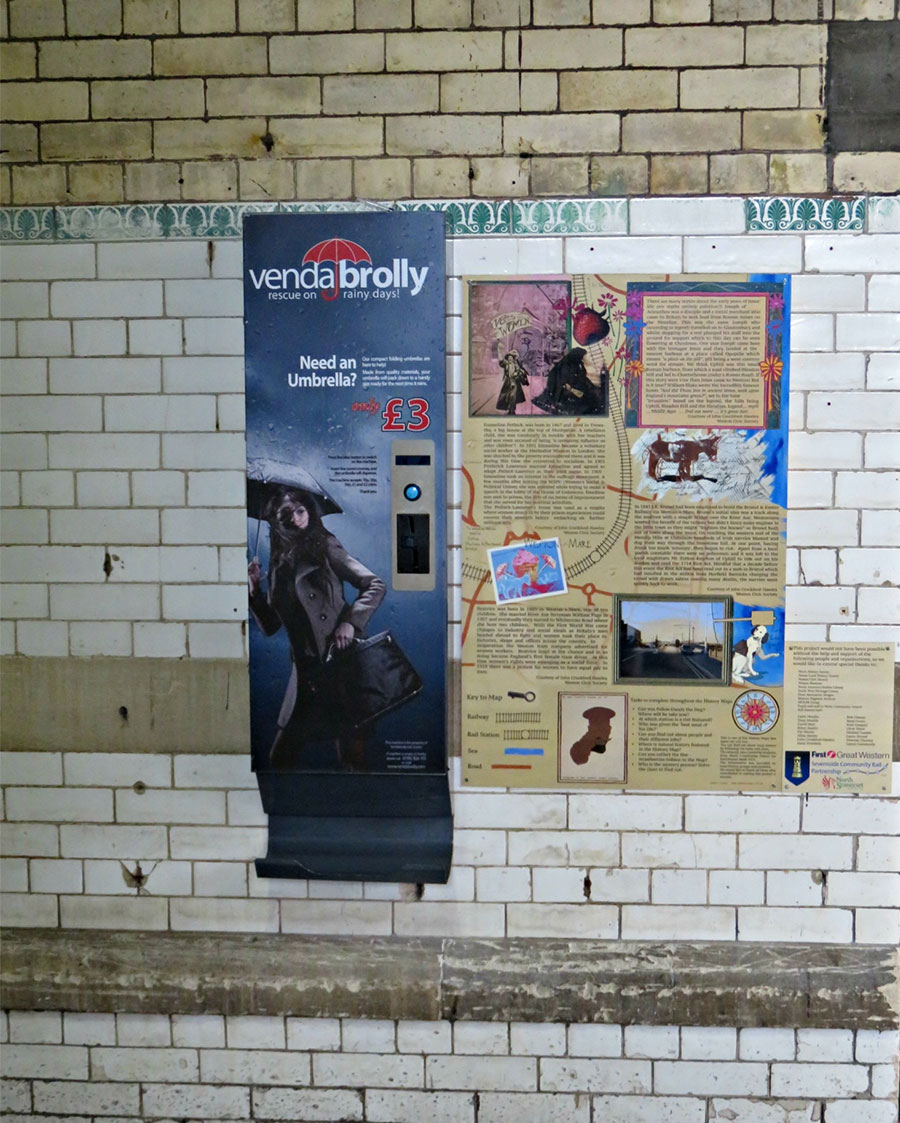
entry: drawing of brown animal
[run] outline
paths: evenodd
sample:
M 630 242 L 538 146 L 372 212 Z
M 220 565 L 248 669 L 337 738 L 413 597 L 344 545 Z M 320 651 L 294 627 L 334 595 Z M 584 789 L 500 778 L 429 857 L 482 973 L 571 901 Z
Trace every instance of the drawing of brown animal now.
M 693 475 L 692 471 L 702 454 L 712 461 L 716 459 L 719 436 L 711 436 L 694 440 L 682 439 L 671 441 L 664 439 L 661 432 L 648 447 L 648 473 L 651 479 L 670 482 L 693 481 L 710 478 L 698 473 Z M 667 473 L 660 474 L 660 464 L 674 464 L 678 470 L 676 474 Z

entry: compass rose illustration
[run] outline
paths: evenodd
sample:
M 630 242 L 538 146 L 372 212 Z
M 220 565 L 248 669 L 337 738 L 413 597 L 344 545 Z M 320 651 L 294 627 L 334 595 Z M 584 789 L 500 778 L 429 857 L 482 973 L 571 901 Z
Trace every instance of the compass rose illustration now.
M 774 697 L 766 691 L 757 689 L 743 692 L 738 696 L 733 705 L 733 717 L 736 724 L 743 732 L 756 735 L 765 733 L 772 729 L 779 717 L 779 707 Z

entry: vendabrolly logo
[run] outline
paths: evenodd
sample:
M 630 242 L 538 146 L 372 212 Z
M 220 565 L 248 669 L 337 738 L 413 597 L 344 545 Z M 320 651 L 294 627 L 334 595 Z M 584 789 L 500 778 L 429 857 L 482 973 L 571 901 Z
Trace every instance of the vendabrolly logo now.
M 325 301 L 335 301 L 341 294 L 365 300 L 369 297 L 386 298 L 399 294 L 399 290 L 408 290 L 412 297 L 421 292 L 429 270 L 428 266 L 418 267 L 411 265 L 407 257 L 393 257 L 390 265 L 374 264 L 368 251 L 356 242 L 336 237 L 318 242 L 305 253 L 299 267 L 264 267 L 258 270 L 248 268 L 251 283 L 257 291 L 267 290 L 270 299 L 316 299 L 320 293 Z

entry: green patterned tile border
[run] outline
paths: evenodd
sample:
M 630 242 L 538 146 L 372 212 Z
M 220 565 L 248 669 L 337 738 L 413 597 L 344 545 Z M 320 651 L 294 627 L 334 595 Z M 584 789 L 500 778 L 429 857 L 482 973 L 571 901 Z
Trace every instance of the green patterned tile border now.
M 442 210 L 447 218 L 447 234 L 454 237 L 499 234 L 522 236 L 535 235 L 618 234 L 627 232 L 627 199 L 508 200 L 442 200 L 423 202 L 400 202 L 395 209 L 408 211 L 429 210 Z
M 0 208 L 0 242 L 73 241 L 97 241 L 201 237 L 206 238 L 241 237 L 243 214 L 272 212 L 326 214 L 330 213 L 412 211 L 441 211 L 446 215 L 448 236 L 508 234 L 512 232 L 510 201 L 440 200 L 385 203 L 366 201 L 260 203 L 199 203 Z
M 512 233 L 517 235 L 582 234 L 626 234 L 628 229 L 628 201 L 624 199 L 568 199 L 560 200 L 514 201 L 512 205 Z
M 0 208 L 0 242 L 25 242 L 54 241 L 56 237 L 56 218 L 54 209 L 49 207 L 23 207 L 21 208 Z
M 630 228 L 627 198 L 529 200 L 448 200 L 300 202 L 182 203 L 0 208 L 0 242 L 100 241 L 175 238 L 239 238 L 245 213 L 275 212 L 324 214 L 356 212 L 437 211 L 444 213 L 449 237 L 505 235 L 525 236 L 626 234 Z M 828 198 L 775 196 L 744 199 L 745 225 L 747 233 L 801 231 L 900 232 L 900 196 Z
M 245 203 L 178 203 L 8 208 L 0 209 L 0 238 L 1 242 L 120 240 L 210 237 L 241 237 L 243 215 L 249 213 L 289 212 L 294 213 L 335 213 L 388 209 L 377 204 L 350 202 L 322 203 L 287 203 L 249 202 Z
M 746 232 L 829 231 L 861 232 L 865 229 L 866 201 L 862 196 L 846 198 L 790 197 L 775 196 L 745 199 Z
M 434 200 L 430 201 L 406 201 L 397 203 L 395 209 L 408 212 L 441 211 L 445 214 L 447 236 L 451 237 L 497 235 L 508 235 L 512 232 L 510 200 Z
M 239 237 L 245 213 L 275 212 L 288 213 L 406 212 L 439 211 L 445 215 L 448 236 L 523 235 L 626 233 L 627 227 L 627 199 L 575 199 L 526 202 L 507 200 L 447 200 L 384 202 L 362 201 L 266 203 L 180 203 L 4 208 L 0 209 L 0 242 L 123 240 L 206 237 Z
M 900 196 L 874 196 L 869 198 L 868 205 L 868 231 L 874 233 L 900 233 Z
M 121 206 L 57 207 L 57 235 L 60 240 L 127 240 L 150 238 L 240 237 L 243 214 L 274 211 L 277 204 L 262 203 L 233 203 L 143 204 Z

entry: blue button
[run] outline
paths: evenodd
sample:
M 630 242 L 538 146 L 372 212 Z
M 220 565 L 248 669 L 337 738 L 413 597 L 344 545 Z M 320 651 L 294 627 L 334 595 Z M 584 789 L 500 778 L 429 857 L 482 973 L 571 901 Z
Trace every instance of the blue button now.
M 411 502 L 417 501 L 421 497 L 422 491 L 419 485 L 411 483 L 405 486 L 403 490 L 403 494 L 406 499 Z

